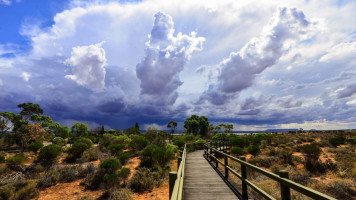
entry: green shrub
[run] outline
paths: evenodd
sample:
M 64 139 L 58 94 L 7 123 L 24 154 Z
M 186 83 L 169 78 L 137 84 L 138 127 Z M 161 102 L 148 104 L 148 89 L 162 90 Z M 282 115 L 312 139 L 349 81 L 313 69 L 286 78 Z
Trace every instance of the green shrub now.
M 120 182 L 119 175 L 117 173 L 113 173 L 111 174 L 106 174 L 104 177 L 104 183 L 106 187 L 118 186 Z
M 51 171 L 47 171 L 41 178 L 37 184 L 37 188 L 43 189 L 57 184 L 60 178 L 60 173 L 58 171 L 54 170 L 49 170 Z
M 26 200 L 35 199 L 39 194 L 38 189 L 36 187 L 36 182 L 32 181 L 27 181 L 29 182 L 24 183 L 23 187 L 22 187 L 16 191 L 15 195 L 14 200 Z
M 6 152 L 2 151 L 0 153 L 0 163 L 1 163 L 5 162 L 7 154 Z
M 310 143 L 312 144 L 308 144 L 301 146 L 301 150 L 304 155 L 306 159 L 314 160 L 318 160 L 321 153 L 321 148 L 316 144 L 314 143 Z
M 186 135 L 184 136 L 185 140 L 186 141 L 192 141 L 196 138 L 192 135 Z
M 57 145 L 60 146 L 65 146 L 66 144 L 66 143 L 65 139 L 64 139 L 60 137 L 55 137 L 52 141 L 52 143 Z
M 130 135 L 131 142 L 130 142 L 129 146 L 132 150 L 135 153 L 142 150 L 143 149 L 148 145 L 148 141 L 145 137 L 138 135 Z
M 215 134 L 212 138 L 214 140 L 223 141 L 225 141 L 229 138 L 227 138 L 227 134 L 225 133 L 219 133 Z
M 331 145 L 335 147 L 340 146 L 338 145 L 344 144 L 345 140 L 344 138 L 340 137 L 333 137 L 335 138 L 331 138 L 328 140 Z
M 179 147 L 179 148 L 183 148 L 184 147 L 185 141 L 180 137 L 174 137 L 172 140 L 173 144 Z
M 277 151 L 280 158 L 282 158 L 285 164 L 292 164 L 292 159 L 293 149 L 289 147 L 285 147 L 283 148 L 279 148 Z
M 78 171 L 78 167 L 74 166 L 67 166 L 60 168 L 58 171 L 60 175 L 59 177 L 59 181 L 62 182 L 71 182 L 77 180 L 81 177 Z
M 126 162 L 130 159 L 131 155 L 131 152 L 127 151 L 125 152 L 121 150 L 119 151 L 118 151 L 116 155 L 122 164 L 126 164 Z
M 16 188 L 11 184 L 6 184 L 8 185 L 1 186 L 0 189 L 0 199 L 5 200 L 13 200 L 15 195 Z
M 146 167 L 151 168 L 155 166 L 158 166 L 165 167 L 174 156 L 174 153 L 172 149 L 168 149 L 164 147 L 160 147 L 153 145 L 149 145 L 143 149 L 140 155 L 141 162 L 140 165 L 142 167 Z
M 166 147 L 166 149 L 168 149 L 174 152 L 175 153 L 179 152 L 178 151 L 178 146 L 176 145 L 171 144 L 167 144 Z
M 132 196 L 133 194 L 131 190 L 127 188 L 121 188 L 119 189 L 115 189 L 109 190 L 103 193 L 103 195 L 98 199 L 104 200 L 102 199 L 111 200 L 134 200 L 133 196 Z
M 145 168 L 139 168 L 136 172 L 132 178 L 129 183 L 129 187 L 135 192 L 140 193 L 147 191 L 152 191 L 152 190 L 154 186 L 155 178 L 151 171 L 149 169 Z
M 257 157 L 251 158 L 247 161 L 250 163 L 259 167 L 264 167 L 268 168 L 272 166 L 278 159 L 276 157 L 270 156 L 262 157 L 261 156 Z
M 126 180 L 130 174 L 131 172 L 129 168 L 125 168 L 125 167 L 121 169 L 118 174 L 120 178 L 121 177 L 123 179 L 124 183 L 125 186 L 126 184 Z
M 253 154 L 251 155 L 256 155 L 260 153 L 260 150 L 258 146 L 252 145 L 247 148 L 248 153 Z
M 75 160 L 82 157 L 82 155 L 84 152 L 85 151 L 91 147 L 87 145 L 89 144 L 87 144 L 81 141 L 76 141 L 68 151 L 69 156 L 68 159 L 68 160 L 72 161 L 76 161 Z
M 115 154 L 119 151 L 123 151 L 121 150 L 125 149 L 125 145 L 123 144 L 111 144 L 108 146 L 108 150 L 113 154 Z
M 35 152 L 35 153 L 44 146 L 42 142 L 40 141 L 34 141 L 36 142 L 32 142 L 28 147 L 29 150 Z
M 39 153 L 38 160 L 42 165 L 47 166 L 52 164 L 56 162 L 59 155 L 60 156 L 62 153 L 62 149 L 60 146 L 53 144 L 51 144 L 42 148 L 41 149 Z
M 95 148 L 92 148 L 88 149 L 83 152 L 82 157 L 83 158 L 88 161 L 95 161 L 99 159 L 101 157 L 102 153 L 99 149 L 94 147 Z
M 242 148 L 246 147 L 250 144 L 250 140 L 248 138 L 244 137 L 236 136 L 238 137 L 235 137 L 231 138 L 231 145 L 234 146 L 240 147 Z
M 121 163 L 116 159 L 112 158 L 109 158 L 100 163 L 99 167 L 106 170 L 106 172 L 111 173 L 115 172 L 122 167 Z
M 232 155 L 235 156 L 242 156 L 244 153 L 244 149 L 243 149 L 240 147 L 232 147 L 231 150 L 230 149 Z
M 260 144 L 262 140 L 266 140 L 268 136 L 268 134 L 266 133 L 258 133 L 254 135 L 253 140 L 253 144 L 258 145 Z
M 25 160 L 25 157 L 23 153 L 19 153 L 19 154 L 14 155 L 16 156 L 11 157 L 6 160 L 7 164 L 10 169 L 14 169 L 16 170 L 19 166 L 23 164 Z

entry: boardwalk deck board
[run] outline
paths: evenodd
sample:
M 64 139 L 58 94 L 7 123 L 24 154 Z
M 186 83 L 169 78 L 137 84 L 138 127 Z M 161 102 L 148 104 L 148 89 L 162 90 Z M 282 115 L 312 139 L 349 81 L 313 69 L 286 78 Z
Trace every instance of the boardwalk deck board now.
M 206 160 L 203 156 L 203 150 L 192 152 L 187 154 L 185 169 L 184 182 L 183 191 L 185 200 L 231 200 L 238 199 L 236 196 L 215 171 L 212 167 Z

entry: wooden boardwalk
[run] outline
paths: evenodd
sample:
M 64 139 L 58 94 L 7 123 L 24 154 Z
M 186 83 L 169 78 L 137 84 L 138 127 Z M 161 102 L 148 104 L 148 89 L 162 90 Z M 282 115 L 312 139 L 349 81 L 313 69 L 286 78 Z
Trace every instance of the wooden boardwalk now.
M 238 199 L 236 196 L 212 167 L 203 156 L 204 150 L 199 150 L 187 154 L 185 169 L 184 181 L 183 188 L 184 200 L 229 200 Z

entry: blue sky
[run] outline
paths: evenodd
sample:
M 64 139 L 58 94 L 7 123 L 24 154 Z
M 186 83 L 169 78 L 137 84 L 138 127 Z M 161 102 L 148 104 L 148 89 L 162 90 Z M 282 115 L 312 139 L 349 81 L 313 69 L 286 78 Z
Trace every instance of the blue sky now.
M 232 0 L 207 2 L 182 0 L 110 1 L 88 1 L 74 0 L 62 1 L 0 0 L 0 110 L 18 112 L 16 105 L 23 102 L 39 103 L 46 113 L 62 124 L 69 126 L 78 121 L 87 122 L 91 128 L 102 124 L 109 128 L 127 128 L 137 122 L 143 127 L 154 126 L 162 129 L 169 120 L 177 120 L 182 127 L 184 119 L 192 114 L 205 115 L 214 123 L 233 123 L 236 130 L 261 130 L 273 128 L 334 129 L 356 128 L 356 18 L 356 2 L 332 0 L 322 1 L 270 1 L 254 0 L 250 2 Z

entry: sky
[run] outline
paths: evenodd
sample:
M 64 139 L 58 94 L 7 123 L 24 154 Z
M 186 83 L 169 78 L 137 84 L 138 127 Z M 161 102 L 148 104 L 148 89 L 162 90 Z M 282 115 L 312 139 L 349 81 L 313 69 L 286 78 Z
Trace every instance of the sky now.
M 183 121 L 192 114 L 206 115 L 213 124 L 234 123 L 234 130 L 255 130 L 300 128 L 307 129 L 356 129 L 356 2 L 351 0 L 289 0 L 253 0 L 249 1 L 235 0 L 209 0 L 205 1 L 191 0 L 152 0 L 134 1 L 94 0 L 90 1 L 76 0 L 0 0 L 0 111 L 20 112 L 16 105 L 25 102 L 38 103 L 54 120 L 69 127 L 76 122 L 85 122 L 92 128 L 103 124 L 106 129 L 115 128 L 125 129 L 138 122 L 142 130 L 152 126 L 163 130 L 171 119 L 177 121 L 179 130 L 183 125 Z

